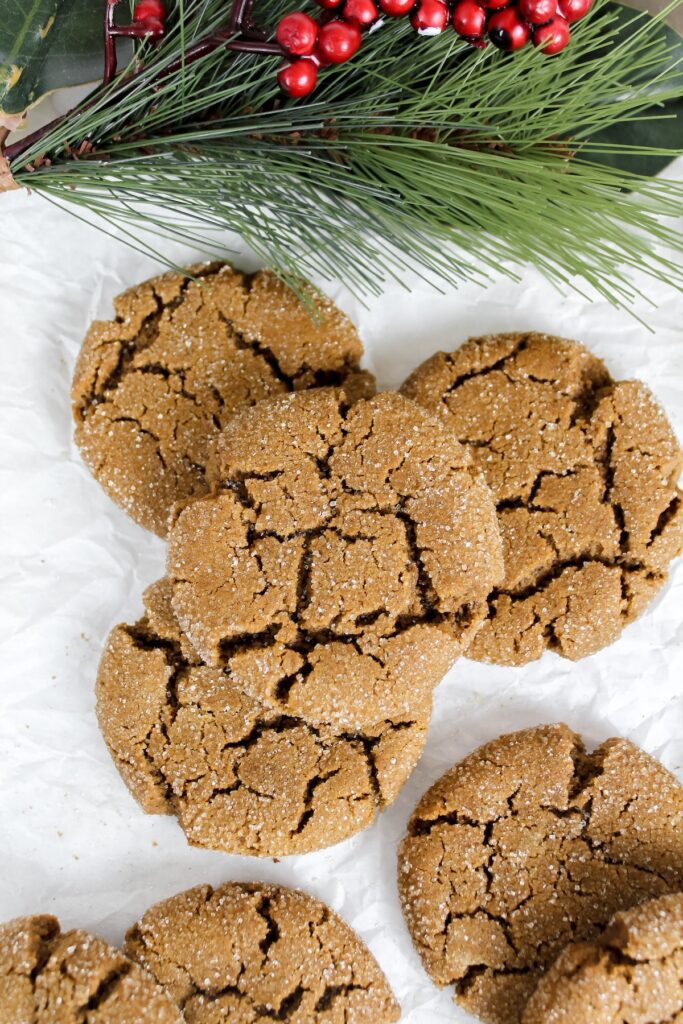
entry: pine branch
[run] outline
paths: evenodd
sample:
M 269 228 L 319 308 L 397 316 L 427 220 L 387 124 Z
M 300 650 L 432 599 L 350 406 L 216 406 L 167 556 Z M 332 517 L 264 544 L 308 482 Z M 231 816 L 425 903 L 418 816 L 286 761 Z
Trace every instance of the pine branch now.
M 434 39 L 416 38 L 404 20 L 392 22 L 366 39 L 354 62 L 326 71 L 313 101 L 284 104 L 275 84 L 276 59 L 209 50 L 187 65 L 182 55 L 220 30 L 225 18 L 224 0 L 185 2 L 183 18 L 157 48 L 142 44 L 138 61 L 16 158 L 12 165 L 15 178 L 50 199 L 130 233 L 130 243 L 150 247 L 140 231 L 193 239 L 211 254 L 221 254 L 220 239 L 226 228 L 237 233 L 291 281 L 313 272 L 344 280 L 358 292 L 376 289 L 383 276 L 403 277 L 408 269 L 452 283 L 502 269 L 514 277 L 514 266 L 531 261 L 562 287 L 582 287 L 582 280 L 614 303 L 629 304 L 634 298 L 629 269 L 636 267 L 683 287 L 682 266 L 661 256 L 660 245 L 682 252 L 682 238 L 665 220 L 682 212 L 683 187 L 673 182 L 644 178 L 591 161 L 602 151 L 630 156 L 669 151 L 607 145 L 592 139 L 605 128 L 644 117 L 655 97 L 660 106 L 683 95 L 683 80 L 672 51 L 652 20 L 638 15 L 624 38 L 622 19 L 607 5 L 576 28 L 567 51 L 549 60 L 531 49 L 509 58 L 491 50 L 472 51 L 451 32 Z M 272 25 L 288 5 L 286 0 L 270 0 L 258 14 Z M 453 255 L 452 244 L 474 258 Z

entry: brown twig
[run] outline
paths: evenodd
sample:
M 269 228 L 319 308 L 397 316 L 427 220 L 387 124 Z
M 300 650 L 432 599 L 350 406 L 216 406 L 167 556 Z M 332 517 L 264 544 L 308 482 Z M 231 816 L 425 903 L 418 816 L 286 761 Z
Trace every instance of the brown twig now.
M 5 128 L 0 128 L 0 192 L 8 191 L 19 188 L 12 175 L 8 161 L 3 152 L 3 145 L 10 131 Z

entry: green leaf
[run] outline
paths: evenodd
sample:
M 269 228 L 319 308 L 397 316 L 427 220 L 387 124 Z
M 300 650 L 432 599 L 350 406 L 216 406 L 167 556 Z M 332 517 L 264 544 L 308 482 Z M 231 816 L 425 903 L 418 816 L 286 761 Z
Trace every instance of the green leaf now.
M 2 34 L 0 38 L 0 116 L 20 114 L 39 98 L 42 73 L 53 40 L 55 26 L 64 8 L 70 5 L 71 0 L 29 0 L 27 5 L 18 0 L 7 0 L 2 18 Z
M 591 151 L 590 157 L 593 162 L 647 176 L 654 176 L 666 168 L 683 147 L 683 100 L 675 100 L 649 109 L 643 116 L 650 119 L 622 123 L 604 130 L 591 141 L 610 147 L 607 151 Z M 615 145 L 630 147 L 648 147 L 652 153 L 617 151 Z M 662 149 L 674 151 L 670 153 L 661 153 Z
M 47 92 L 58 88 L 90 82 L 101 78 L 103 61 L 103 18 L 104 0 L 69 0 L 63 6 L 62 16 L 56 30 L 42 76 L 42 89 Z
M 657 80 L 644 79 L 637 86 L 640 96 L 652 96 L 653 104 L 638 115 L 638 119 L 625 119 L 606 128 L 590 137 L 590 158 L 592 162 L 646 176 L 653 176 L 662 171 L 683 148 L 683 99 L 679 98 L 657 103 L 657 95 L 661 88 Z M 680 65 L 680 80 L 683 84 L 683 37 L 668 24 L 661 22 L 657 33 L 670 50 L 670 66 Z M 621 24 L 620 38 L 624 40 L 643 25 L 643 15 L 619 3 L 610 4 Z M 650 152 L 629 152 L 633 146 Z
M 56 89 L 95 81 L 101 77 L 103 61 L 103 32 L 104 0 L 3 0 L 0 24 L 0 125 L 5 121 L 10 128 L 14 121 L 49 92 Z M 121 39 L 118 43 L 120 59 L 125 64 L 131 52 L 131 45 Z M 122 4 L 124 18 L 128 4 Z

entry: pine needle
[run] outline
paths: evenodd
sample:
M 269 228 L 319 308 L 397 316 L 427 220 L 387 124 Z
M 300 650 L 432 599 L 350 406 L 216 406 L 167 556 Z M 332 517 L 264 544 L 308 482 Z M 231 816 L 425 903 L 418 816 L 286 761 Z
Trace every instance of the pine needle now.
M 627 33 L 613 6 L 605 3 L 573 30 L 571 46 L 551 60 L 529 47 L 511 58 L 490 48 L 475 52 L 450 31 L 437 38 L 417 38 L 405 19 L 390 21 L 367 38 L 353 62 L 326 70 L 312 99 L 284 103 L 276 85 L 277 58 L 216 51 L 165 76 L 190 44 L 225 21 L 225 0 L 183 0 L 179 21 L 158 48 L 142 46 L 144 72 L 126 81 L 125 76 L 86 101 L 22 157 L 15 179 L 85 218 L 97 217 L 133 245 L 163 255 L 145 233 L 191 241 L 213 256 L 225 254 L 225 231 L 236 232 L 291 283 L 310 273 L 344 281 L 358 294 L 377 291 L 388 277 L 405 281 L 410 271 L 447 286 L 502 271 L 514 278 L 521 263 L 532 263 L 561 288 L 591 289 L 617 305 L 629 305 L 638 294 L 630 281 L 635 268 L 683 288 L 683 261 L 667 258 L 662 251 L 683 252 L 683 238 L 668 221 L 683 211 L 681 183 L 644 177 L 592 161 L 599 155 L 677 155 L 682 139 L 669 148 L 606 143 L 593 138 L 609 127 L 653 117 L 650 107 L 683 97 L 683 73 L 656 20 L 636 14 Z M 268 0 L 258 14 L 272 26 L 288 5 L 285 0 Z M 94 152 L 73 160 L 72 150 L 86 139 Z

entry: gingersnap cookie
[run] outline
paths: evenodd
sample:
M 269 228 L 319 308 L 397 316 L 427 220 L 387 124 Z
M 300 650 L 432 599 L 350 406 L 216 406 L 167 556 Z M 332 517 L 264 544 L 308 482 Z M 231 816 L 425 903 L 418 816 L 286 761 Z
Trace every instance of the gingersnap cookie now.
M 220 436 L 217 461 L 221 487 L 208 497 L 179 508 L 169 536 L 168 573 L 173 591 L 172 604 L 182 630 L 206 664 L 226 666 L 248 693 L 287 714 L 304 714 L 311 721 L 342 724 L 350 731 L 367 721 L 411 714 L 411 693 L 435 685 L 470 640 L 486 609 L 486 596 L 503 573 L 495 512 L 490 493 L 466 450 L 437 419 L 396 393 L 386 393 L 348 405 L 342 392 L 320 389 L 262 403 L 234 417 Z
M 150 973 L 101 939 L 82 930 L 71 930 L 62 934 L 57 919 L 47 914 L 16 919 L 0 925 L 0 1018 L 4 1024 L 182 1024 L 183 1019 L 173 1000 L 157 983 Z
M 399 853 L 399 891 L 407 925 L 425 967 L 437 985 L 455 985 L 454 1001 L 489 1024 L 517 1024 L 538 981 L 569 941 L 593 940 L 615 912 L 683 886 L 683 787 L 662 765 L 626 739 L 610 738 L 589 755 L 578 737 L 565 724 L 538 727 L 506 735 L 480 747 L 440 778 L 418 802 Z
M 145 591 L 146 616 L 133 626 L 119 625 L 110 634 L 99 668 L 97 683 L 97 713 L 103 735 L 116 765 L 128 787 L 147 813 L 174 813 L 192 845 L 234 853 L 273 856 L 307 852 L 334 844 L 371 824 L 380 809 L 392 802 L 413 768 L 425 743 L 431 710 L 432 666 L 425 643 L 416 643 L 412 665 L 407 651 L 395 656 L 387 671 L 395 671 L 395 683 L 362 708 L 352 706 L 325 721 L 325 704 L 297 697 L 296 706 L 283 712 L 243 692 L 246 670 L 273 676 L 279 667 L 296 676 L 298 661 L 295 653 L 271 653 L 257 640 L 236 660 L 234 670 L 203 664 L 177 626 L 170 603 L 170 584 L 164 579 Z
M 541 980 L 523 1013 L 523 1024 L 669 1024 L 679 1024 L 683 1019 L 683 894 L 677 893 L 660 897 L 615 915 L 604 933 L 595 942 L 570 944 Z
M 177 501 L 207 493 L 212 443 L 234 412 L 261 399 L 312 386 L 347 383 L 353 391 L 372 393 L 372 376 L 358 370 L 363 348 L 353 324 L 332 302 L 311 289 L 311 296 L 317 307 L 317 321 L 289 288 L 267 270 L 247 276 L 224 264 L 213 263 L 189 268 L 194 280 L 172 271 L 130 289 L 114 299 L 115 320 L 94 322 L 83 343 L 72 386 L 75 439 L 85 461 L 106 492 L 140 524 L 164 537 L 170 508 Z
M 126 936 L 126 954 L 150 971 L 174 998 L 188 1024 L 218 1024 L 227 1021 L 242 1024 L 271 1020 L 317 1024 L 384 1024 L 399 1019 L 400 1011 L 378 963 L 358 936 L 323 903 L 299 891 L 263 883 L 228 883 L 214 890 L 208 885 L 196 887 L 151 907 Z
M 572 660 L 591 654 L 614 641 L 627 623 L 637 618 L 666 579 L 670 561 L 683 550 L 683 509 L 677 483 L 683 456 L 666 417 L 647 388 L 637 381 L 614 382 L 601 362 L 578 343 L 540 334 L 504 334 L 471 339 L 452 354 L 438 353 L 421 365 L 402 386 L 403 393 L 438 415 L 470 449 L 476 465 L 482 470 L 496 498 L 506 566 L 505 579 L 490 595 L 488 618 L 468 652 L 473 659 L 517 666 L 539 657 L 547 647 Z

